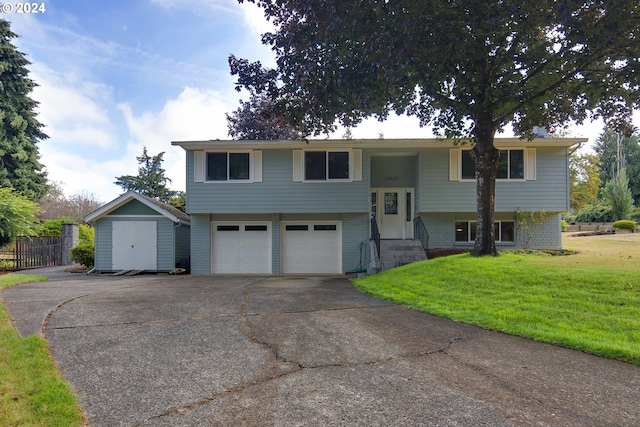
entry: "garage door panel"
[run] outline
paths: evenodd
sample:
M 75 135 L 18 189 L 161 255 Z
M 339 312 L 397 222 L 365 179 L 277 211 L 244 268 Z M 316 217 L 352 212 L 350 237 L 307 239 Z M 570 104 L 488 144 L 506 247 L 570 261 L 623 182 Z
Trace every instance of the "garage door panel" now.
M 305 224 L 287 224 L 283 226 L 282 247 L 282 254 L 281 258 L 283 273 L 313 274 L 318 273 L 341 273 L 341 231 L 339 223 L 324 224 L 312 223 Z
M 238 273 L 267 274 L 271 273 L 271 224 L 219 223 L 214 223 L 212 229 L 212 273 Z

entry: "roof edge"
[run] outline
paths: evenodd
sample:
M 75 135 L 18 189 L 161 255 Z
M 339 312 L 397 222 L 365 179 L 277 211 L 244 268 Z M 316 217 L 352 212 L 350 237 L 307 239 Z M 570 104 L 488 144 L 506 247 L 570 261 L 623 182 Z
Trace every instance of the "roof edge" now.
M 335 147 L 348 148 L 436 148 L 460 146 L 460 143 L 456 143 L 451 139 L 443 139 L 434 138 L 430 139 L 326 139 L 294 140 L 218 140 L 172 141 L 171 145 L 181 147 L 187 151 L 230 148 L 249 148 L 272 149 L 296 148 L 301 149 L 314 147 L 319 148 L 331 148 Z M 568 147 L 588 141 L 588 138 L 540 138 L 530 139 L 514 137 L 507 138 L 495 138 L 494 142 L 497 147 L 506 146 L 564 146 Z
M 86 223 L 94 222 L 110 213 L 134 199 L 142 203 L 175 223 L 181 222 L 188 222 L 165 209 L 161 206 L 153 202 L 148 198 L 134 191 L 130 190 L 94 211 L 86 215 L 83 219 Z

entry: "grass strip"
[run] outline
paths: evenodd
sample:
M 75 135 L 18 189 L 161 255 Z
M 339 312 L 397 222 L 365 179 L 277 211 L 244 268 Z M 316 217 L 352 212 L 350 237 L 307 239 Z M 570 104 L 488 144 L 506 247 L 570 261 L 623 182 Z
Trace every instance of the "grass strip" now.
M 83 418 L 78 408 L 75 397 L 68 386 L 61 378 L 48 352 L 45 340 L 37 336 L 31 336 L 24 339 L 20 337 L 11 323 L 5 307 L 0 303 L 0 426 L 82 426 Z M 0 275 L 0 289 L 21 283 L 47 280 L 46 277 L 10 274 Z
M 533 255 L 518 255 L 505 253 L 499 257 L 473 257 L 467 254 L 441 258 L 409 265 L 353 281 L 361 291 L 421 311 L 486 328 L 578 350 L 597 355 L 640 364 L 640 270 L 615 271 L 607 268 L 569 267 L 544 261 L 544 257 Z

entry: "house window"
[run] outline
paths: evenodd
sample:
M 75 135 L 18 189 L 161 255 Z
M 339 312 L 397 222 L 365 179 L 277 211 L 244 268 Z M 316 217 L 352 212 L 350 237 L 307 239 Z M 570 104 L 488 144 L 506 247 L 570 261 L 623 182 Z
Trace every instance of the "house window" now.
M 206 154 L 206 181 L 250 181 L 250 153 L 246 152 L 241 153 L 225 152 L 210 152 Z
M 525 158 L 524 149 L 509 149 L 505 150 L 500 150 L 500 156 L 497 173 L 497 179 L 504 179 L 521 180 L 525 178 L 524 166 L 525 162 Z M 461 161 L 461 178 L 464 180 L 468 180 L 475 179 L 475 163 L 470 154 L 470 150 L 462 150 Z
M 304 174 L 305 180 L 311 181 L 326 180 L 349 180 L 349 152 L 345 151 L 304 151 Z
M 476 238 L 477 228 L 477 221 L 457 221 L 455 224 L 455 242 L 474 242 Z M 494 224 L 494 229 L 496 240 L 496 242 L 515 242 L 515 225 L 514 221 L 496 221 Z

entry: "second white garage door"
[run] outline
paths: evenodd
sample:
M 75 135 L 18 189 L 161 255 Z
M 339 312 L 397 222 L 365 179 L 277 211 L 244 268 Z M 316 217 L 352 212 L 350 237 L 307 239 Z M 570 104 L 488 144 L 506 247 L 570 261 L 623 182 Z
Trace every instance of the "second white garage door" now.
M 272 242 L 271 223 L 225 223 L 213 222 L 212 227 L 212 273 L 239 273 L 262 274 L 272 274 Z
M 323 273 L 341 273 L 342 266 L 341 241 L 341 223 L 308 222 L 310 223 L 282 223 L 282 239 L 281 260 L 283 273 L 302 273 L 306 274 Z

